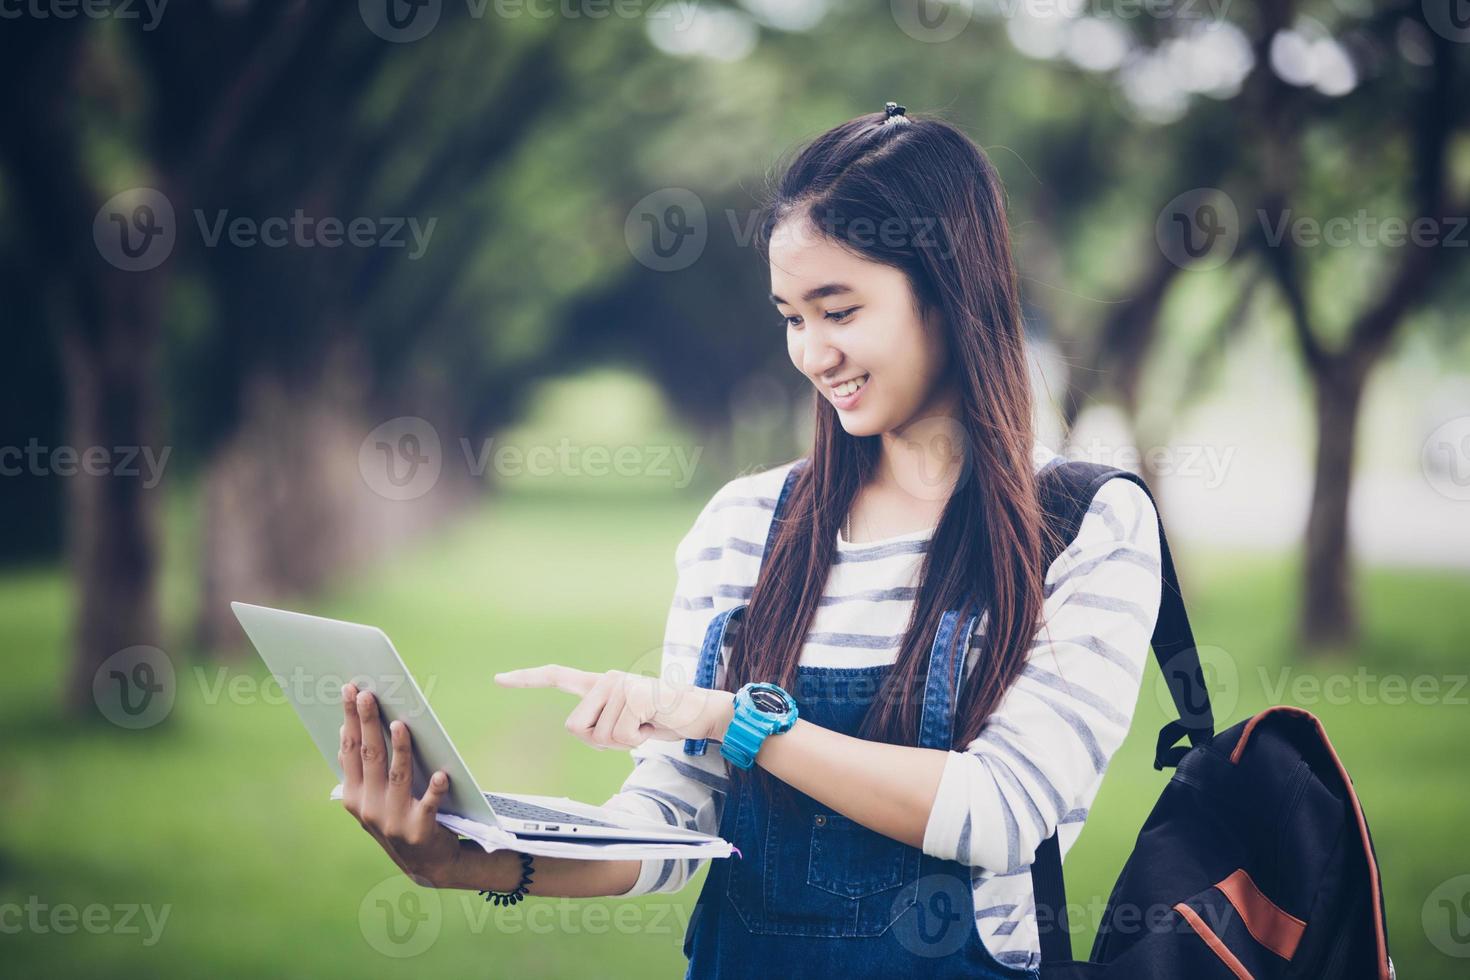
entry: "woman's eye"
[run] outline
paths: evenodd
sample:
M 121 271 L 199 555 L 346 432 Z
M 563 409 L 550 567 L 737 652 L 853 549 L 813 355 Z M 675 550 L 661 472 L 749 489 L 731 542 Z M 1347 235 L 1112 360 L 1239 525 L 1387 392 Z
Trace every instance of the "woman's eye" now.
M 836 311 L 829 311 L 824 314 L 825 318 L 838 323 L 846 322 L 860 307 L 855 307 L 844 310 Z M 800 315 L 781 316 L 781 324 L 792 329 L 800 327 L 802 320 Z

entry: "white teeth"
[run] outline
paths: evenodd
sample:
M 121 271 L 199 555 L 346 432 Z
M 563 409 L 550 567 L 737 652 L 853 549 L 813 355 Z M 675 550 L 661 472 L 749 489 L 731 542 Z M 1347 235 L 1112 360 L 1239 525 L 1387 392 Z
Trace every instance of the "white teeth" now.
M 844 397 L 855 392 L 865 384 L 868 378 L 866 374 L 858 378 L 849 380 L 840 385 L 834 387 L 832 390 L 835 396 Z

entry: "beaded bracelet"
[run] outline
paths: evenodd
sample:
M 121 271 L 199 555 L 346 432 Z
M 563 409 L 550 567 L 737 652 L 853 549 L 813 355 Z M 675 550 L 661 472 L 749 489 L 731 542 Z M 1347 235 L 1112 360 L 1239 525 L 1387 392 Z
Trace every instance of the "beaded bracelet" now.
M 504 892 L 486 889 L 478 891 L 478 894 L 486 896 L 486 901 L 493 901 L 497 906 L 506 905 L 513 905 L 525 898 L 528 892 L 528 886 L 533 877 L 533 867 L 534 855 L 526 853 L 520 855 L 523 869 L 520 881 L 516 888 L 509 892 Z

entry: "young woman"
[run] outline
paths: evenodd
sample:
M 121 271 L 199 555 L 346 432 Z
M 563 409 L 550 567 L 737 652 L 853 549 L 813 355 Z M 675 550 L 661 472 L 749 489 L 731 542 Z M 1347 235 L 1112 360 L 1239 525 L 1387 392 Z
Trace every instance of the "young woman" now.
M 692 976 L 1036 976 L 1040 955 L 1029 868 L 1040 844 L 1055 832 L 1063 855 L 1078 836 L 1109 759 L 1128 731 L 1161 596 L 1158 520 L 1147 494 L 1125 479 L 1104 484 L 1074 539 L 1047 568 L 1038 479 L 1062 459 L 1035 440 L 1024 338 L 1002 189 L 989 159 L 955 126 L 889 105 L 818 136 L 782 177 L 758 238 L 792 363 L 816 389 L 815 440 L 809 457 L 730 481 L 711 499 L 677 547 L 678 585 L 667 623 L 661 679 L 542 666 L 496 676 L 505 686 L 555 686 L 581 697 L 566 726 L 591 745 L 631 750 L 636 768 L 608 805 L 725 837 L 741 855 L 712 863 L 684 944 Z M 444 775 L 416 803 L 389 767 L 370 696 L 347 689 L 344 735 L 345 802 L 409 875 L 426 884 L 556 896 L 633 895 L 682 889 L 703 861 L 598 862 L 537 858 L 529 885 L 519 854 L 485 854 L 432 822 Z M 395 725 L 393 759 L 407 757 L 408 733 Z

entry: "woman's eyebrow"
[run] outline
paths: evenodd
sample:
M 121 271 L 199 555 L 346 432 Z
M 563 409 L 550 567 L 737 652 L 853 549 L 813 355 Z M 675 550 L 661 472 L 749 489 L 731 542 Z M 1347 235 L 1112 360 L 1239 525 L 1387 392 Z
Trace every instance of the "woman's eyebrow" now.
M 802 295 L 803 302 L 809 302 L 832 295 L 854 291 L 851 286 L 841 283 L 828 283 L 812 288 Z M 787 304 L 785 300 L 772 293 L 769 298 L 773 304 Z

